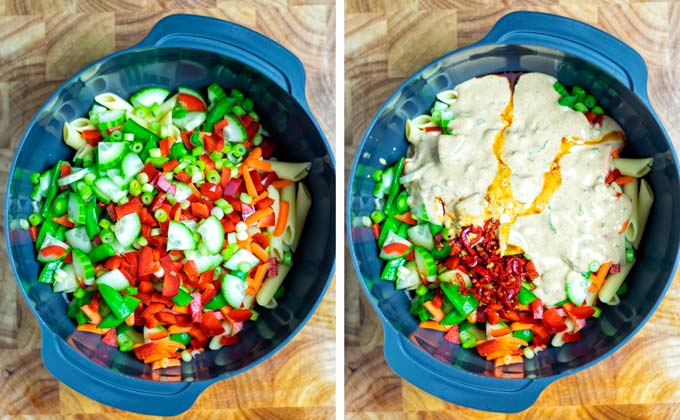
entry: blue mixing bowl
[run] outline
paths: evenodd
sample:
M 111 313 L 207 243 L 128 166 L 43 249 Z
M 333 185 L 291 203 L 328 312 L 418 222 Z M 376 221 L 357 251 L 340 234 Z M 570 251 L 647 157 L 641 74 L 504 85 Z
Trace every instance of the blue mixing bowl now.
M 369 127 L 357 152 L 351 175 L 347 206 L 348 243 L 362 287 L 381 319 L 385 336 L 384 351 L 387 362 L 396 373 L 416 386 L 442 399 L 473 408 L 502 412 L 516 412 L 528 408 L 549 383 L 588 367 L 612 354 L 631 338 L 651 316 L 670 284 L 677 264 L 680 239 L 680 190 L 677 158 L 670 140 L 649 102 L 646 89 L 647 73 L 644 61 L 635 51 L 611 35 L 578 21 L 541 13 L 517 12 L 504 16 L 484 38 L 475 44 L 443 56 L 418 71 L 396 90 L 378 112 Z M 377 168 L 392 164 L 405 154 L 408 146 L 404 138 L 404 126 L 406 119 L 429 111 L 436 93 L 476 76 L 507 71 L 533 71 L 553 75 L 567 85 L 580 85 L 593 94 L 604 108 L 625 130 L 630 141 L 624 151 L 627 156 L 654 157 L 654 166 L 648 178 L 656 198 L 634 269 L 629 276 L 629 290 L 618 306 L 605 308 L 600 319 L 588 321 L 583 340 L 560 348 L 551 348 L 523 365 L 494 369 L 493 364 L 478 356 L 474 350 L 467 350 L 443 341 L 441 333 L 419 329 L 417 321 L 409 313 L 407 295 L 394 289 L 394 283 L 379 280 L 382 265 L 370 228 L 352 226 L 355 218 L 368 215 L 374 207 L 371 174 Z
M 146 38 L 132 48 L 112 54 L 93 63 L 65 82 L 46 102 L 30 124 L 18 148 L 10 171 L 5 206 L 5 233 L 11 265 L 21 291 L 37 318 L 42 332 L 42 356 L 46 367 L 57 379 L 84 395 L 117 408 L 157 415 L 175 415 L 188 409 L 207 386 L 251 368 L 283 347 L 302 327 L 317 307 L 329 284 L 334 270 L 335 252 L 335 224 L 327 222 L 335 219 L 335 185 L 334 162 L 329 144 L 309 111 L 304 92 L 305 76 L 301 62 L 283 47 L 260 34 L 235 24 L 199 16 L 175 15 L 160 20 Z M 30 173 L 43 171 L 60 159 L 69 159 L 73 152 L 62 141 L 62 123 L 86 114 L 97 94 L 107 91 L 126 97 L 143 87 L 154 84 L 173 90 L 180 85 L 201 89 L 213 82 L 240 89 L 253 99 L 263 123 L 277 145 L 276 155 L 283 160 L 312 161 L 312 168 L 306 182 L 314 200 L 286 286 L 286 295 L 275 310 L 263 310 L 257 322 L 248 322 L 237 345 L 207 352 L 181 367 L 154 373 L 132 355 L 102 344 L 99 337 L 74 330 L 74 322 L 66 316 L 66 304 L 61 295 L 52 293 L 49 285 L 37 283 L 39 268 L 28 232 L 13 228 L 32 211 L 29 196 L 31 190 Z

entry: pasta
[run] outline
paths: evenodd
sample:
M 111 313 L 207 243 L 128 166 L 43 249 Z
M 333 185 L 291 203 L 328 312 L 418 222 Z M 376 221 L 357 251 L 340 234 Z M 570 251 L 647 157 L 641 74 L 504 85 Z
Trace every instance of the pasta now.
M 295 210 L 295 219 L 296 231 L 291 246 L 293 250 L 296 250 L 301 236 L 304 224 L 311 206 L 311 197 L 307 188 L 303 183 L 299 183 L 297 192 Z
M 178 95 L 177 93 L 164 101 L 160 106 L 159 116 L 160 115 L 171 114 L 172 109 L 176 106 Z
M 620 271 L 615 274 L 611 274 L 608 276 L 599 292 L 598 296 L 600 301 L 606 304 L 611 305 L 618 303 L 618 297 L 616 293 L 633 267 L 633 263 L 625 263 L 620 265 Z
M 257 303 L 263 306 L 270 304 L 276 292 L 279 288 L 290 270 L 292 266 L 281 264 L 278 267 L 278 271 L 275 276 L 266 278 L 256 296 Z
M 654 194 L 646 180 L 640 180 L 640 185 L 638 197 L 638 231 L 633 241 L 632 242 L 635 249 L 639 248 L 643 232 L 644 232 L 654 199 Z
M 306 177 L 311 167 L 311 162 L 303 162 L 297 163 L 274 161 L 269 161 L 272 169 L 277 175 L 280 178 L 292 181 L 299 181 L 305 177 Z
M 612 159 L 612 167 L 619 170 L 622 175 L 631 176 L 637 178 L 643 177 L 650 172 L 653 162 L 653 158 L 636 159 L 624 158 Z
M 623 186 L 623 192 L 631 199 L 632 203 L 632 209 L 629 221 L 627 228 L 625 232 L 625 237 L 627 241 L 633 243 L 638 234 L 638 188 L 639 182 L 637 178 Z
M 103 93 L 95 97 L 95 101 L 101 105 L 111 110 L 116 109 L 121 109 L 127 111 L 132 111 L 133 109 L 132 105 L 126 101 L 115 94 L 111 93 Z
M 284 244 L 290 247 L 293 241 L 297 231 L 296 220 L 296 187 L 293 183 L 282 188 L 281 193 L 281 200 L 289 203 L 288 217 L 285 230 L 282 236 Z
M 63 139 L 66 144 L 71 147 L 78 150 L 87 145 L 87 141 L 82 138 L 80 132 L 75 129 L 70 123 L 66 122 L 63 127 Z
M 77 131 L 79 133 L 81 133 L 85 130 L 96 130 L 96 126 L 92 125 L 89 119 L 83 118 L 77 118 L 69 123 L 70 127 Z

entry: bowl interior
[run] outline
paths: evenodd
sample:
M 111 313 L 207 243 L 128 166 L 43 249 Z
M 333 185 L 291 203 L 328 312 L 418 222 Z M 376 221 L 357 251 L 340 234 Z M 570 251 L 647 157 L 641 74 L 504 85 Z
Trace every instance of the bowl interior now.
M 413 76 L 388 101 L 373 121 L 356 156 L 349 200 L 349 221 L 368 215 L 374 207 L 371 174 L 375 169 L 391 165 L 406 153 L 408 146 L 404 134 L 405 119 L 430 111 L 436 93 L 476 76 L 511 71 L 535 71 L 555 76 L 566 85 L 581 85 L 595 96 L 603 107 L 627 132 L 628 142 L 623 155 L 630 157 L 654 157 L 654 164 L 648 179 L 655 194 L 655 200 L 641 246 L 637 253 L 637 261 L 628 279 L 629 289 L 618 306 L 605 307 L 599 320 L 589 319 L 582 341 L 540 353 L 539 357 L 527 361 L 519 369 L 515 366 L 494 369 L 493 364 L 479 357 L 474 350 L 467 350 L 443 341 L 441 333 L 418 329 L 417 321 L 409 314 L 407 297 L 404 292 L 395 290 L 393 282 L 379 280 L 382 265 L 371 230 L 353 222 L 351 229 L 351 246 L 360 277 L 371 299 L 389 325 L 405 336 L 412 344 L 448 365 L 437 363 L 436 369 L 458 368 L 481 375 L 512 377 L 548 377 L 566 372 L 592 362 L 629 338 L 654 309 L 671 281 L 680 239 L 680 192 L 677 168 L 671 144 L 646 104 L 627 88 L 604 71 L 578 58 L 548 48 L 516 45 L 495 45 L 476 47 L 453 53 L 431 64 Z
M 96 62 L 69 80 L 45 105 L 27 131 L 15 157 L 14 170 L 9 181 L 6 218 L 9 229 L 9 253 L 20 287 L 44 324 L 84 355 L 97 363 L 134 377 L 151 378 L 151 370 L 132 355 L 104 345 L 95 335 L 74 331 L 74 322 L 66 316 L 66 304 L 61 295 L 52 293 L 50 286 L 37 283 L 39 268 L 28 232 L 16 228 L 19 218 L 25 218 L 32 210 L 29 195 L 32 187 L 29 178 L 32 172 L 45 170 L 59 159 L 70 159 L 74 153 L 62 141 L 62 123 L 87 114 L 95 95 L 109 91 L 125 98 L 145 86 L 154 85 L 174 89 L 179 86 L 202 89 L 215 81 L 226 88 L 236 87 L 252 98 L 262 122 L 276 144 L 275 156 L 281 160 L 312 161 L 312 168 L 306 182 L 312 196 L 313 202 L 299 247 L 294 257 L 294 265 L 285 283 L 286 294 L 275 310 L 262 310 L 258 322 L 247 322 L 239 344 L 218 350 L 206 352 L 189 363 L 154 376 L 156 380 L 192 381 L 209 379 L 241 369 L 265 357 L 292 335 L 315 307 L 330 279 L 335 257 L 335 234 L 333 224 L 327 222 L 335 217 L 334 191 L 335 187 L 333 163 L 323 137 L 306 111 L 285 91 L 257 71 L 229 58 L 199 50 L 171 48 L 126 51 Z

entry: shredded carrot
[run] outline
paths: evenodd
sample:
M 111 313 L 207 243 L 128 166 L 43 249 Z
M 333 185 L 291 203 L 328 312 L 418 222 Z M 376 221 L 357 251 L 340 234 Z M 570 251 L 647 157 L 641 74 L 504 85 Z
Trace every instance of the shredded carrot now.
M 293 184 L 292 181 L 287 180 L 283 179 L 279 179 L 281 180 L 274 181 L 271 185 L 275 188 L 279 189 Z
M 93 324 L 86 323 L 88 324 L 78 325 L 76 329 L 79 331 L 89 332 L 94 333 L 101 335 L 105 335 L 110 329 L 111 328 L 106 328 L 102 329 L 98 328 Z
M 163 358 L 163 359 L 156 361 L 155 360 L 152 364 L 152 370 L 167 368 L 172 367 L 176 367 L 181 365 L 181 361 L 178 359 L 173 359 Z
M 170 325 L 168 328 L 168 332 L 171 334 L 188 333 L 192 328 L 191 326 L 187 327 L 181 327 L 177 325 Z
M 524 323 L 518 322 L 513 322 L 510 326 L 510 327 L 512 331 L 529 330 L 533 327 L 533 324 Z
M 187 347 L 183 344 L 169 339 L 164 339 L 156 342 L 158 346 L 159 345 L 166 350 L 169 350 L 169 352 L 173 352 L 177 349 L 181 349 L 183 350 Z
M 432 329 L 444 332 L 448 332 L 450 328 L 450 326 L 444 326 L 435 321 L 427 320 L 429 321 L 426 321 L 420 322 L 419 327 L 421 328 Z
M 133 326 L 135 321 L 135 318 L 134 313 L 131 313 L 125 320 L 125 324 L 129 326 Z
M 621 234 L 625 232 L 629 224 L 629 220 L 626 220 L 622 226 L 623 227 L 619 230 L 619 234 Z
M 269 255 L 261 246 L 254 242 L 252 242 L 250 251 L 258 258 L 262 261 L 268 261 L 269 257 Z
M 522 356 L 516 355 L 505 355 L 505 356 L 495 359 L 494 364 L 495 367 L 514 364 L 520 363 L 524 362 Z
M 614 181 L 614 182 L 621 186 L 634 181 L 635 179 L 634 177 L 628 176 L 622 176 L 618 178 Z
M 93 310 L 90 306 L 89 303 L 88 305 L 84 305 L 80 308 L 83 313 L 89 318 L 94 325 L 97 325 L 102 322 L 102 318 L 98 311 Z
M 267 191 L 263 191 L 261 194 L 256 197 L 254 197 L 251 203 L 253 206 L 264 199 L 268 197 L 268 193 Z
M 497 328 L 499 329 L 495 329 L 491 330 L 491 335 L 494 337 L 501 337 L 506 335 L 510 333 L 510 332 L 511 331 L 506 328 Z
M 252 160 L 247 164 L 250 168 L 259 170 L 265 172 L 272 172 L 271 163 L 263 160 Z
M 268 268 L 268 264 L 260 264 L 257 268 L 254 276 L 254 280 L 260 283 L 263 281 L 266 275 Z
M 245 224 L 249 226 L 254 224 L 256 223 L 263 218 L 273 213 L 273 209 L 270 207 L 268 207 L 263 209 L 255 211 L 255 212 L 246 218 L 245 223 Z
M 238 244 L 240 248 L 246 249 L 250 251 L 250 249 L 252 241 L 252 237 L 250 237 L 242 241 L 237 241 L 237 245 Z
M 474 324 L 475 323 L 477 322 L 477 318 L 476 311 L 474 311 L 467 317 L 467 321 Z
M 274 236 L 280 236 L 284 233 L 288 217 L 289 207 L 289 203 L 285 200 L 281 200 L 280 202 L 278 219 L 276 225 L 274 232 Z
M 432 301 L 428 301 L 423 303 L 423 305 L 430 313 L 433 317 L 435 321 L 439 322 L 440 321 L 444 318 L 444 314 L 442 310 L 438 308 L 433 305 Z
M 615 159 L 619 158 L 619 157 L 621 150 L 620 148 L 616 148 L 618 149 L 614 149 L 611 153 L 611 156 Z
M 596 274 L 590 277 L 592 281 L 588 291 L 595 292 L 599 291 L 603 284 L 610 269 L 611 269 L 612 263 L 610 262 L 606 262 L 602 264 Z
M 248 164 L 252 161 L 260 159 L 262 156 L 262 150 L 260 147 L 256 147 L 251 150 L 251 151 L 246 159 L 247 164 Z
M 258 195 L 248 169 L 246 167 L 242 172 L 243 177 L 246 187 L 247 192 L 251 197 L 255 197 Z
M 410 225 L 416 225 L 417 223 L 418 222 L 411 217 L 411 212 L 407 212 L 402 214 L 392 216 L 396 219 L 402 222 L 406 223 Z

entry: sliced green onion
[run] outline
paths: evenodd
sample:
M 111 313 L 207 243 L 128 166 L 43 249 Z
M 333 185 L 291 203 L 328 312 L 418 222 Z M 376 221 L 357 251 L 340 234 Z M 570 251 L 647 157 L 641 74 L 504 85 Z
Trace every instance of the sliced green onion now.
M 109 243 L 113 242 L 114 238 L 113 232 L 107 229 L 100 232 L 100 238 L 103 243 Z
M 292 254 L 290 251 L 286 251 L 283 256 L 283 260 L 282 262 L 287 265 L 291 265 L 292 261 Z
M 134 179 L 130 182 L 129 187 L 129 191 L 132 196 L 139 196 L 142 192 L 141 185 L 138 180 Z
M 160 105 L 158 103 L 154 103 L 151 107 L 150 110 L 154 117 L 158 117 L 160 114 L 161 110 L 162 110 Z
M 19 225 L 22 230 L 28 230 L 30 227 L 29 221 L 26 219 L 23 218 L 19 220 Z
M 234 156 L 238 158 L 243 156 L 247 153 L 246 146 L 241 143 L 237 143 L 233 148 L 232 152 Z
M 83 181 L 88 185 L 92 185 L 97 178 L 97 176 L 93 173 L 88 173 L 84 176 Z
M 627 248 L 626 251 L 626 262 L 631 263 L 635 261 L 634 249 L 632 248 Z
M 251 98 L 247 98 L 242 102 L 241 107 L 247 111 L 252 111 L 254 107 L 254 103 Z
M 603 115 L 604 113 L 604 111 L 598 104 L 591 109 L 591 113 L 592 112 L 597 115 Z
M 32 226 L 36 226 L 40 224 L 42 221 L 42 217 L 37 213 L 31 213 L 28 217 L 28 221 Z
M 103 229 L 108 229 L 112 226 L 112 222 L 107 219 L 101 219 L 98 224 Z
M 241 193 L 239 198 L 242 203 L 248 204 L 252 203 L 253 197 L 252 197 L 246 193 Z
M 383 175 L 383 170 L 379 169 L 376 169 L 372 174 L 372 179 L 376 182 L 381 182 Z
M 250 116 L 254 121 L 259 122 L 259 115 L 254 111 L 250 111 L 249 113 L 248 111 L 248 116 Z
M 123 136 L 123 140 L 126 141 L 134 141 L 134 134 L 132 133 L 124 133 Z
M 628 286 L 626 282 L 623 282 L 619 288 L 616 293 L 619 296 L 624 295 L 628 290 Z
M 376 209 L 371 212 L 370 217 L 374 224 L 375 223 L 381 223 L 385 218 L 385 216 L 383 212 L 377 209 Z
M 141 143 L 143 142 L 135 141 L 130 147 L 132 152 L 138 154 L 142 152 L 144 148 L 144 145 Z
M 153 195 L 147 192 L 146 192 L 142 194 L 141 199 L 142 203 L 145 205 L 150 205 L 153 201 L 154 198 Z
M 246 112 L 242 107 L 237 105 L 232 108 L 232 113 L 237 116 L 242 116 L 246 114 Z
M 422 296 L 426 294 L 428 291 L 429 290 L 425 285 L 421 284 L 416 288 L 415 292 L 418 296 Z
M 121 131 L 120 130 L 116 130 L 111 133 L 110 138 L 115 141 L 121 141 L 123 137 L 123 135 Z
M 600 265 L 597 261 L 593 260 L 594 261 L 591 261 L 588 268 L 590 272 L 594 272 L 598 271 Z
M 30 178 L 30 182 L 35 185 L 39 184 L 41 175 L 39 172 L 36 172 L 32 173 Z
M 185 117 L 187 112 L 186 108 L 181 104 L 178 104 L 173 108 L 172 113 L 172 117 L 175 119 L 180 119 Z
M 209 171 L 206 177 L 207 181 L 210 183 L 215 184 L 219 184 L 221 180 L 221 177 L 219 173 L 215 170 L 210 170 L 212 171 Z
M 574 110 L 580 112 L 588 112 L 588 108 L 584 103 L 580 102 L 579 102 L 574 105 Z
M 133 110 L 134 115 L 138 117 L 143 119 L 150 115 L 150 111 L 147 107 L 143 106 L 139 106 Z
M 162 223 L 168 220 L 168 215 L 166 211 L 162 208 L 159 208 L 154 212 L 154 216 L 158 222 Z

